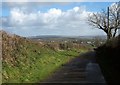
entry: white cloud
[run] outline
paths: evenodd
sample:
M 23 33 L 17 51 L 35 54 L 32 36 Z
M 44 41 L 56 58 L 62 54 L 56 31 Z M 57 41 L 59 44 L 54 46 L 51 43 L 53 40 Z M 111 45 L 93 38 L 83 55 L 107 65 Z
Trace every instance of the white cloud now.
M 34 12 L 29 13 L 25 12 L 28 10 L 24 10 L 19 8 L 14 8 L 11 10 L 9 20 L 11 22 L 7 22 L 11 24 L 11 26 L 29 26 L 33 25 L 31 26 L 35 25 L 40 26 L 43 24 L 52 25 L 57 25 L 67 23 L 65 24 L 73 23 L 73 25 L 80 21 L 85 19 L 87 17 L 87 13 L 89 12 L 87 12 L 82 9 L 79 8 L 81 7 L 73 7 L 75 8 L 66 11 L 62 11 L 61 9 L 52 8 L 50 9 L 45 13 L 43 13 L 39 11 L 34 13 Z
M 59 9 L 53 8 L 49 10 L 48 13 L 50 14 L 57 15 L 61 15 L 62 11 Z
M 84 7 L 75 7 L 71 9 L 64 11 L 63 11 L 60 9 L 52 8 L 50 9 L 46 12 L 37 11 L 33 12 L 28 12 L 28 10 L 23 7 L 21 8 L 16 7 L 10 10 L 10 16 L 6 18 L 4 18 L 2 23 L 6 30 L 12 31 L 14 33 L 24 36 L 41 35 L 45 34 L 62 35 L 91 35 L 92 32 L 93 36 L 95 34 L 100 34 L 103 32 L 99 32 L 95 30 L 91 29 L 91 28 L 87 23 L 86 21 L 88 13 L 90 13 L 91 12 L 87 12 Z

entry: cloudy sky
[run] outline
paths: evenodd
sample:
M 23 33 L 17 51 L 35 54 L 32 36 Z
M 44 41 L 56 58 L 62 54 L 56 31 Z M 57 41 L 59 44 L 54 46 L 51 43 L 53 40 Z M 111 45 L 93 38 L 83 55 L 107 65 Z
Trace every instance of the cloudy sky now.
M 112 4 L 112 2 L 65 2 L 43 2 L 45 3 L 41 2 L 2 2 L 2 12 L 0 15 L 1 27 L 2 29 L 11 33 L 14 33 L 21 36 L 27 36 L 46 35 L 54 35 L 73 36 L 80 36 L 99 35 L 104 35 L 104 32 L 100 30 L 96 29 L 88 24 L 87 19 L 89 13 L 98 12 L 104 9 Z

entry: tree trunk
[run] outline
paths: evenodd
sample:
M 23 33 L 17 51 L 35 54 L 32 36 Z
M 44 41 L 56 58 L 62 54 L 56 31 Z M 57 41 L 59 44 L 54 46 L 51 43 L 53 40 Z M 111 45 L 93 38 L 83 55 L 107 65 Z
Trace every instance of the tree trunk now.
M 110 39 L 110 35 L 108 33 L 107 35 L 107 41 L 111 40 Z
M 112 37 L 112 35 L 110 31 L 108 34 L 107 32 L 107 41 L 109 41 Z
M 117 32 L 117 28 L 116 27 L 113 35 L 113 39 L 115 37 Z

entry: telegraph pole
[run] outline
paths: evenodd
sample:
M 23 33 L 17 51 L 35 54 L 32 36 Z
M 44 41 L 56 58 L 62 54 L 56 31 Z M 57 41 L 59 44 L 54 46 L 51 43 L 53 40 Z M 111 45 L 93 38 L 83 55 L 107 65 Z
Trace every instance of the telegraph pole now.
M 111 34 L 110 36 L 110 31 L 111 31 L 109 27 L 109 6 L 107 9 L 107 21 L 108 33 L 107 38 L 109 41 Z

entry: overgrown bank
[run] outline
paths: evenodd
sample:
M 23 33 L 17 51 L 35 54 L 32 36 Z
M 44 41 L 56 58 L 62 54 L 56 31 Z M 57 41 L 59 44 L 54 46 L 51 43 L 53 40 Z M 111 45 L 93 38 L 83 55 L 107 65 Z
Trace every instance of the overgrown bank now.
M 63 64 L 67 62 L 71 59 L 78 55 L 82 52 L 89 50 L 88 47 L 84 46 L 74 43 L 72 44 L 71 48 L 67 49 L 66 50 L 66 45 L 67 47 L 70 46 L 63 43 L 61 44 L 57 42 L 56 44 L 54 43 L 40 43 L 24 38 L 21 37 L 16 35 L 7 34 L 7 33 L 3 31 L 2 34 L 2 71 L 2 82 L 5 83 L 17 83 L 36 82 L 41 81 L 47 77 L 58 68 Z
M 119 64 L 120 60 L 119 62 L 120 52 L 120 36 L 117 37 L 109 41 L 105 44 L 104 45 L 97 48 L 96 51 L 96 55 L 97 53 L 96 57 L 99 64 L 102 70 L 104 76 L 108 84 L 108 85 L 112 85 L 119 84 L 120 82 L 120 77 L 119 79 L 120 75 L 120 69 L 119 71 L 120 66 L 120 62 Z

